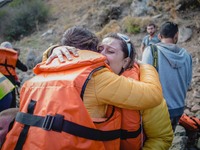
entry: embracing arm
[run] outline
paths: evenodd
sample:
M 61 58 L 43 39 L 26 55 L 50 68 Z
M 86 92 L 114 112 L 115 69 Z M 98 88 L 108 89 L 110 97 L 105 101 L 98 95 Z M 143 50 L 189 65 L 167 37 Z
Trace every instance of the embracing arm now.
M 122 108 L 126 108 L 130 109 L 139 110 L 147 109 L 158 105 L 161 103 L 163 95 L 162 94 L 162 89 L 160 84 L 158 75 L 156 71 L 152 66 L 148 65 L 141 65 L 140 68 L 140 79 L 142 82 L 134 80 L 130 78 L 122 77 L 124 76 L 119 76 L 104 69 L 101 70 L 94 74 L 95 82 L 95 93 L 98 100 L 99 101 L 108 104 L 117 106 Z
M 59 57 L 57 58 L 61 61 L 59 62 L 65 62 L 64 57 L 65 56 L 69 61 L 72 60 L 72 55 L 71 57 L 70 51 L 74 56 L 78 56 L 78 50 L 80 50 L 70 46 L 64 46 L 54 45 L 50 47 L 43 53 L 43 57 L 42 61 L 46 61 L 46 64 L 49 64 L 54 58 Z

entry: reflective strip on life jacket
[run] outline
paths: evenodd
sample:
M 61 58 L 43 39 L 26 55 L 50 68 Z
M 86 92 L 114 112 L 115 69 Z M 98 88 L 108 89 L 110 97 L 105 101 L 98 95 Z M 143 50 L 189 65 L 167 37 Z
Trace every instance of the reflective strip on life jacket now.
M 0 100 L 10 92 L 14 89 L 14 85 L 8 80 L 10 79 L 7 79 L 1 72 L 0 75 Z

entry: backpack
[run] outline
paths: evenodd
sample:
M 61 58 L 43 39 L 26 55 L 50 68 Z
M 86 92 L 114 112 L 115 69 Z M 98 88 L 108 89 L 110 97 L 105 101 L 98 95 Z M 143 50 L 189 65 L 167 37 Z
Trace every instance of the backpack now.
M 192 116 L 191 117 L 186 114 L 183 114 L 180 119 L 179 122 L 179 124 L 183 126 L 186 130 L 198 132 L 196 131 L 200 131 L 200 119 L 196 118 L 198 117 Z
M 153 58 L 153 65 L 158 72 L 158 55 L 157 46 L 153 44 L 152 45 L 151 43 L 150 48 Z

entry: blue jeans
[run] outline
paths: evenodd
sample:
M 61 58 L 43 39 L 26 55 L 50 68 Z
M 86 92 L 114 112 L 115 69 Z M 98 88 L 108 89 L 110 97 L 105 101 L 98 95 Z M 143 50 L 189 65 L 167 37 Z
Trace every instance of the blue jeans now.
M 175 131 L 175 129 L 178 124 L 179 120 L 181 116 L 177 116 L 177 117 L 170 118 L 173 131 Z
M 12 100 L 12 93 L 11 92 L 9 93 L 4 97 L 0 100 L 0 112 L 6 109 L 10 108 Z

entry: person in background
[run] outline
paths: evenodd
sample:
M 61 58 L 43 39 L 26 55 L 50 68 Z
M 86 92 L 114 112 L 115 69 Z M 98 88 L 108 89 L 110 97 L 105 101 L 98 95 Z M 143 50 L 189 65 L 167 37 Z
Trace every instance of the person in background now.
M 156 25 L 152 23 L 151 23 L 147 26 L 147 30 L 146 28 L 148 35 L 145 36 L 142 40 L 141 46 L 140 49 L 143 54 L 144 50 L 146 47 L 152 45 L 150 44 L 155 44 L 160 42 L 160 40 L 157 35 L 156 32 Z
M 173 133 L 169 117 L 167 106 L 164 98 L 161 104 L 153 108 L 140 111 L 129 110 L 125 108 L 121 110 L 122 112 L 122 129 L 129 132 L 136 130 L 134 128 L 138 129 L 142 121 L 142 127 L 144 131 L 145 140 L 143 142 L 143 137 L 140 135 L 134 138 L 128 138 L 125 140 L 121 140 L 120 149 L 124 149 L 128 150 L 135 149 L 133 150 L 146 149 L 151 149 L 168 150 L 171 144 L 173 137 Z M 116 74 L 135 79 L 139 80 L 140 71 L 139 66 L 135 60 L 136 52 L 132 43 L 129 38 L 125 35 L 118 33 L 109 33 L 98 46 L 97 51 L 107 57 L 107 63 Z M 57 47 L 55 49 L 50 57 L 53 56 L 52 58 L 56 56 L 60 58 L 61 62 L 63 60 L 62 53 L 69 57 L 69 53 L 66 49 L 66 47 Z M 66 34 L 63 39 L 64 45 L 68 45 L 78 47 L 76 44 L 72 44 L 71 39 L 78 39 L 79 32 L 72 31 L 76 33 L 75 35 L 71 34 Z M 97 116 L 102 118 L 103 116 Z M 141 120 L 137 118 L 143 118 Z
M 14 89 L 14 85 L 0 72 L 0 112 L 6 109 L 10 108 L 10 107 L 12 100 L 12 90 Z
M 180 47 L 176 44 L 178 40 L 178 25 L 172 22 L 166 22 L 161 26 L 160 30 L 159 35 L 158 35 L 162 42 L 155 44 L 157 51 L 158 58 L 157 59 L 157 68 L 163 91 L 164 97 L 165 98 L 167 103 L 171 121 L 174 131 L 178 122 L 184 111 L 185 102 L 186 94 L 191 82 L 192 76 L 192 58 L 190 54 L 188 53 L 186 49 Z M 154 57 L 152 55 L 152 51 L 150 47 L 147 47 L 144 52 L 142 58 L 142 62 L 147 63 L 153 65 L 154 61 Z
M 26 72 L 28 70 L 27 66 L 22 63 L 19 59 L 18 54 L 14 49 L 11 43 L 7 41 L 1 43 L 0 50 L 1 59 L 0 60 L 0 72 L 6 76 L 13 84 L 14 85 L 19 85 L 19 82 L 15 79 L 19 78 L 17 76 L 16 70 L 15 69 L 17 68 L 21 70 L 22 71 Z M 16 105 L 16 99 L 15 88 L 12 92 L 12 95 L 13 99 L 10 107 L 12 108 L 13 106 L 15 109 Z
M 123 108 L 136 109 L 144 109 L 153 107 L 160 104 L 162 101 L 162 92 L 156 71 L 151 65 L 140 65 L 140 78 L 141 82 L 132 79 L 128 79 L 122 76 L 119 76 L 109 70 L 109 68 L 105 62 L 106 57 L 98 53 L 85 50 L 79 51 L 80 57 L 73 60 L 61 64 L 57 58 L 48 65 L 47 66 L 44 62 L 37 65 L 34 69 L 34 71 L 37 75 L 30 80 L 25 82 L 20 93 L 21 99 L 20 107 L 21 115 L 26 113 L 28 103 L 30 102 L 31 106 L 35 106 L 32 117 L 36 115 L 37 118 L 43 116 L 47 113 L 51 112 L 61 114 L 65 116 L 64 119 L 69 119 L 74 122 L 76 118 L 81 116 L 83 111 L 87 109 L 87 115 L 80 119 L 76 120 L 76 121 L 84 123 L 80 126 L 88 126 L 92 120 L 90 119 L 104 119 L 102 123 L 110 129 L 112 123 L 114 125 L 112 130 L 120 129 L 120 122 L 115 122 L 106 115 L 109 105 Z M 41 124 L 34 128 L 29 122 L 30 129 L 27 136 L 20 136 L 20 138 L 25 138 L 23 143 L 13 140 L 13 137 L 19 136 L 23 132 L 27 125 L 23 120 L 23 118 L 17 118 L 12 129 L 8 134 L 4 143 L 2 150 L 7 149 L 13 149 L 13 147 L 17 146 L 23 147 L 25 149 L 30 146 L 41 149 L 50 148 L 50 149 L 75 148 L 79 147 L 85 149 L 105 149 L 104 146 L 109 147 L 109 149 L 119 149 L 119 138 L 114 140 L 105 141 L 105 143 L 100 140 L 92 140 L 85 138 L 80 138 L 77 134 L 82 134 L 79 131 L 76 135 L 67 133 L 53 131 L 41 129 Z M 85 48 L 97 51 L 97 47 L 98 40 L 96 36 L 87 30 L 83 30 L 80 32 L 76 33 L 77 39 L 70 38 L 71 43 L 76 42 L 81 43 L 78 48 L 83 49 Z M 100 65 L 106 66 L 98 70 L 88 77 L 91 77 L 84 89 L 84 93 L 82 97 L 83 103 L 80 98 L 80 93 L 76 93 L 82 91 L 80 84 L 84 82 L 83 78 L 88 76 L 88 72 L 82 72 L 82 70 L 88 69 Z M 77 110 L 75 109 L 80 107 L 74 107 L 65 112 L 66 107 L 71 107 L 70 103 L 65 103 L 65 100 L 70 102 L 81 102 L 85 107 Z M 96 138 L 99 135 L 91 134 L 86 130 L 82 136 L 87 136 L 92 135 L 92 138 Z M 71 85 L 75 85 L 77 89 L 75 92 L 69 92 Z M 75 111 L 70 115 L 70 110 L 76 110 L 80 116 L 74 116 Z M 117 64 L 122 67 L 128 63 L 124 61 Z M 67 35 L 73 34 L 72 32 L 66 31 L 63 38 Z M 40 131 L 40 136 L 34 137 L 36 131 Z M 56 90 L 59 85 L 67 87 Z M 24 124 L 25 124 L 24 129 L 18 127 Z M 56 125 L 57 121 L 54 121 L 50 124 Z M 49 142 L 47 141 L 57 140 L 60 142 Z M 115 109 L 114 114 L 121 112 Z M 30 120 L 37 121 L 28 115 Z M 88 116 L 89 114 L 89 121 L 84 122 Z M 85 37 L 85 32 L 91 38 Z M 58 92 L 63 91 L 64 96 Z M 31 105 L 35 101 L 37 105 Z M 120 119 L 120 113 L 116 119 Z M 104 124 L 108 121 L 112 121 L 108 124 Z M 73 115 L 71 119 L 67 116 Z M 45 137 L 45 141 L 42 142 L 43 137 Z M 51 78 L 52 75 L 57 78 Z M 74 126 L 69 129 L 73 130 Z M 41 91 L 45 89 L 45 93 Z M 74 100 L 70 98 L 74 96 Z M 58 127 L 63 124 L 58 124 Z M 59 82 L 65 80 L 66 82 Z M 39 137 L 42 140 L 38 140 Z

